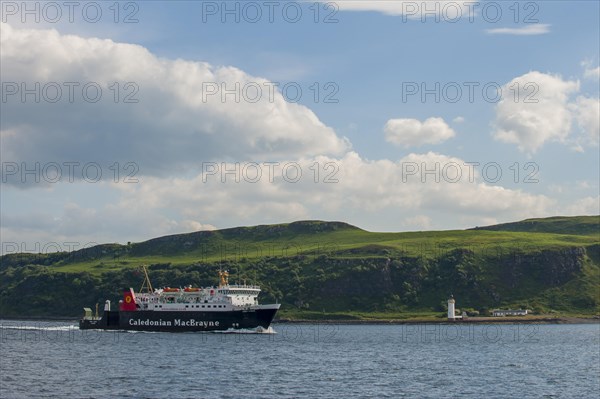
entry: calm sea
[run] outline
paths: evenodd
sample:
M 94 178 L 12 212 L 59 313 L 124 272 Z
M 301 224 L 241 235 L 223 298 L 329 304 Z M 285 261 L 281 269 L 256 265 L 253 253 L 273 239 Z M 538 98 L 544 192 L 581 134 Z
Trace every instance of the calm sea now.
M 0 398 L 372 398 L 598 398 L 600 394 L 600 325 L 424 325 L 412 326 L 390 325 L 303 325 L 281 324 L 273 326 L 274 333 L 262 334 L 184 333 L 148 333 L 79 331 L 74 323 L 56 322 L 25 322 L 0 320 Z

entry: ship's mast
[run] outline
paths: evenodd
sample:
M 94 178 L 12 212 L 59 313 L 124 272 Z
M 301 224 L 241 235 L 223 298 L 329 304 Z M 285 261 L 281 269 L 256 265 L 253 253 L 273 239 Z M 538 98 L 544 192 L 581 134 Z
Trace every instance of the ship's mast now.
M 154 291 L 153 290 L 149 277 L 146 266 L 142 264 L 142 268 L 144 273 L 144 280 L 139 291 L 141 294 L 143 291 L 145 287 L 148 293 L 152 293 Z

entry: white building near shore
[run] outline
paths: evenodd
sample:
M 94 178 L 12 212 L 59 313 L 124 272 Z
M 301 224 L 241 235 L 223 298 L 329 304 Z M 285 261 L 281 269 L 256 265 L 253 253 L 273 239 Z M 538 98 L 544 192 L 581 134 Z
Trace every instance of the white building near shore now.
M 524 310 L 520 309 L 516 310 L 510 309 L 504 310 L 498 309 L 493 311 L 493 315 L 494 317 L 513 316 L 524 316 L 528 314 L 528 310 Z

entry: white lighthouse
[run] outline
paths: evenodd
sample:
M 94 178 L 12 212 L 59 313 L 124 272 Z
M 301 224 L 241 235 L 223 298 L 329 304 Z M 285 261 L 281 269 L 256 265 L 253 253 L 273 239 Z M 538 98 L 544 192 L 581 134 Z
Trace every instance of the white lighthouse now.
M 448 320 L 453 321 L 455 320 L 455 300 L 453 297 L 453 295 L 452 294 L 448 300 L 448 304 L 447 309 L 448 307 L 448 314 L 447 312 L 448 318 Z

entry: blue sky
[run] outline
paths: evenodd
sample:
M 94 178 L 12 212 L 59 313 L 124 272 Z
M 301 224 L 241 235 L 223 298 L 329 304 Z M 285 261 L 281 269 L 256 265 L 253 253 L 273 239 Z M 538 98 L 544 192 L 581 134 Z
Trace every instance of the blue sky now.
M 426 2 L 435 12 L 422 16 L 424 2 L 398 1 L 274 2 L 273 23 L 266 2 L 121 1 L 116 23 L 114 2 L 98 2 L 103 14 L 94 24 L 81 11 L 88 3 L 80 2 L 70 23 L 65 6 L 56 22 L 46 2 L 28 2 L 40 15 L 23 13 L 21 2 L 2 2 L 2 98 L 1 133 L 2 177 L 1 204 L 3 252 L 43 248 L 46 244 L 138 241 L 162 235 L 197 230 L 308 219 L 342 220 L 373 231 L 394 231 L 461 228 L 540 216 L 600 213 L 598 178 L 600 5 L 594 1 L 492 2 Z M 95 83 L 102 88 L 102 99 L 93 104 L 78 95 L 68 102 L 64 82 Z M 33 93 L 22 97 L 21 84 L 33 89 L 36 83 L 63 87 L 61 99 L 51 103 L 40 88 L 41 100 L 36 104 Z M 206 91 L 236 86 L 264 88 L 256 102 Z M 481 87 L 502 89 L 501 101 L 487 101 Z M 285 164 L 303 172 L 298 182 L 282 174 Z M 68 181 L 67 163 L 78 162 L 73 181 Z M 278 162 L 272 182 L 265 162 Z M 54 164 L 60 165 L 62 180 L 52 181 Z M 221 169 L 237 168 L 239 183 Z M 273 99 L 267 98 L 272 82 L 279 84 Z M 256 23 L 249 21 L 257 8 L 263 13 Z M 298 102 L 292 102 L 296 86 L 303 90 Z M 262 177 L 252 180 L 255 165 L 261 167 Z M 289 22 L 298 8 L 303 12 L 296 23 Z M 117 103 L 111 101 L 116 83 L 119 90 Z M 103 175 L 97 179 L 90 175 L 99 166 Z M 420 92 L 424 87 L 434 91 L 423 99 Z M 224 6 L 240 12 L 223 16 Z M 469 102 L 468 86 L 474 87 L 473 100 Z M 138 22 L 123 23 L 127 14 Z M 136 103 L 123 101 L 129 92 Z M 33 173 L 22 175 L 23 168 L 33 168 Z M 452 176 L 459 165 L 461 179 Z M 408 88 L 420 90 L 408 96 Z

